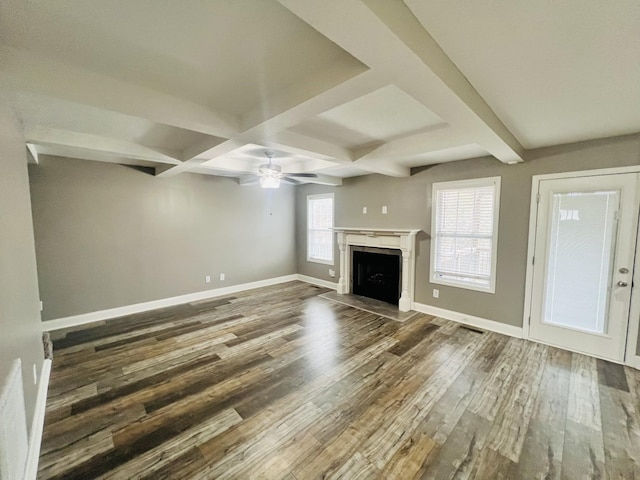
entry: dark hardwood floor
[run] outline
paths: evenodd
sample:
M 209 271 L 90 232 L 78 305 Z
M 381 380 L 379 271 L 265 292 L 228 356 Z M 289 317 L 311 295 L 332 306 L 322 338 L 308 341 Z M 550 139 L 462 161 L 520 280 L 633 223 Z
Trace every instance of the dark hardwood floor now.
M 376 479 L 584 479 L 640 479 L 640 372 L 585 356 L 497 334 L 470 330 L 450 321 L 419 314 L 402 323 L 317 297 L 326 290 L 295 281 L 224 298 L 194 303 L 54 332 L 54 358 L 38 478 L 75 479 L 106 478 L 129 479 L 311 479 L 315 478 Z

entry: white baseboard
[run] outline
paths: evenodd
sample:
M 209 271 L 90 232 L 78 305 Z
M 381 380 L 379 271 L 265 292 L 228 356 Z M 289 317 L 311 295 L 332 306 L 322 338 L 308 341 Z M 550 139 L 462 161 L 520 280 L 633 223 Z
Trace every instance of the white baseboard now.
M 123 316 L 176 305 L 212 298 L 228 295 L 252 289 L 298 280 L 298 274 L 292 274 L 284 276 L 209 290 L 157 300 L 92 312 L 45 321 L 43 323 L 43 330 L 47 331 L 51 331 L 119 317 Z
M 333 290 L 337 290 L 337 283 L 332 282 L 304 275 L 297 274 L 297 280 L 314 285 L 332 289 Z
M 519 338 L 523 338 L 523 331 L 522 327 L 518 327 L 501 323 L 491 320 L 462 313 L 444 309 L 421 303 L 413 302 L 412 309 L 419 312 L 440 317 L 457 322 L 481 329 L 491 331 L 513 337 Z
M 39 379 L 35 408 L 29 440 L 29 446 L 25 471 L 24 480 L 35 480 L 37 476 L 39 458 L 44 425 L 48 386 L 52 363 L 51 359 L 44 359 Z

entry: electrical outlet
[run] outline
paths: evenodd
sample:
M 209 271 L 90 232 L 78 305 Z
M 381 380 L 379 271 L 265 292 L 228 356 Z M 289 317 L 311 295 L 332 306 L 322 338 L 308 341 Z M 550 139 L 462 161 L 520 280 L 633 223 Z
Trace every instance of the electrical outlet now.
M 33 364 L 33 373 L 34 385 L 37 385 L 38 375 L 37 371 L 37 367 L 36 364 Z
M 205 283 L 210 283 L 211 281 L 211 277 L 210 275 L 206 275 L 205 278 Z
M 224 281 L 225 279 L 225 274 L 223 273 L 222 272 L 219 276 L 220 281 Z
M 387 214 L 387 206 L 382 206 L 382 214 Z
M 365 214 L 367 214 L 367 207 L 363 207 L 362 209 L 362 213 Z
M 329 276 L 332 278 L 336 277 L 335 276 L 335 271 L 333 269 L 329 269 Z
M 435 298 L 439 298 L 439 290 L 437 289 L 433 289 L 433 297 Z
M 38 302 L 40 303 L 40 310 L 42 313 L 43 309 L 43 301 Z

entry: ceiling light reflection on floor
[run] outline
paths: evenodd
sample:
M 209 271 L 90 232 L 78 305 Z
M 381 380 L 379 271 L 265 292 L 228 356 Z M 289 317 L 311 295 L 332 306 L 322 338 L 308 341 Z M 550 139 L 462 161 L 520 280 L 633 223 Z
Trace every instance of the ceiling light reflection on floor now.
M 302 324 L 307 333 L 305 346 L 307 350 L 306 356 L 312 369 L 320 369 L 325 371 L 337 365 L 341 350 L 341 346 L 339 342 L 337 318 L 329 302 L 319 299 L 312 299 L 303 313 Z

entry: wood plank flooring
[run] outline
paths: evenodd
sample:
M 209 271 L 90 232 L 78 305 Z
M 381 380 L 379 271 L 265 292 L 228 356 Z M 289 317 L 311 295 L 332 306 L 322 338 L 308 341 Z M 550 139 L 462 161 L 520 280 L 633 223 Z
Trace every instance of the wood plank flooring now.
M 39 470 L 39 479 L 313 479 L 318 478 L 379 479 L 640 479 L 640 372 L 592 358 L 489 332 L 472 331 L 448 320 L 419 314 L 402 323 L 318 297 L 327 290 L 296 281 L 219 299 L 193 303 L 54 332 L 54 356 Z

